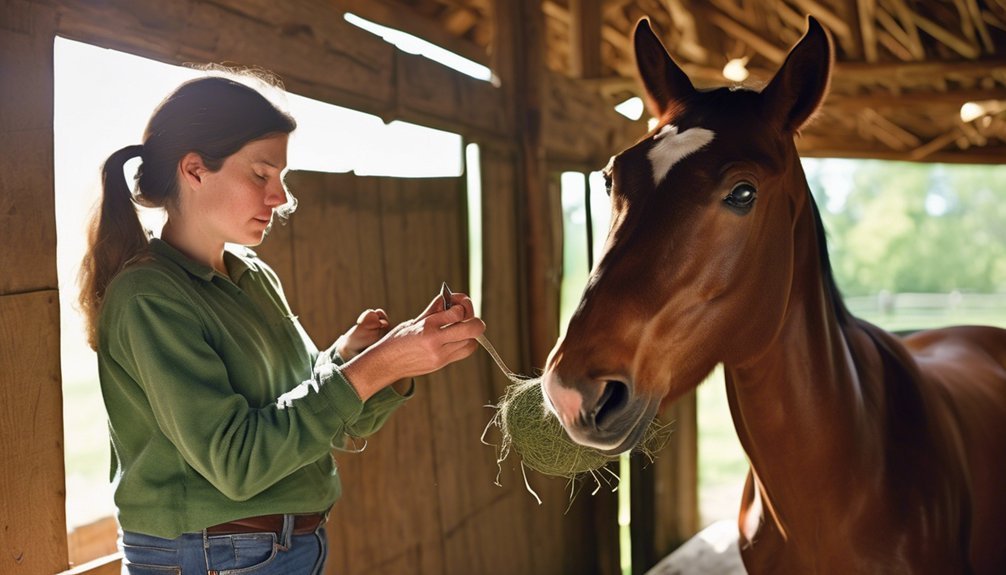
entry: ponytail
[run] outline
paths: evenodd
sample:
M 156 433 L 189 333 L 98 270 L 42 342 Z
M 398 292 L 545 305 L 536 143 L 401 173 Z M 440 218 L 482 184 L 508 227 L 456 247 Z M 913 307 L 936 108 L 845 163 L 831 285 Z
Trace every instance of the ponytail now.
M 97 350 L 97 326 L 102 303 L 108 284 L 126 265 L 141 255 L 148 245 L 148 236 L 141 224 L 134 205 L 134 200 L 123 171 L 126 161 L 143 154 L 143 145 L 135 145 L 122 148 L 109 156 L 102 168 L 102 197 L 91 218 L 88 228 L 88 245 L 79 273 L 80 294 L 79 303 L 84 316 L 89 346 Z

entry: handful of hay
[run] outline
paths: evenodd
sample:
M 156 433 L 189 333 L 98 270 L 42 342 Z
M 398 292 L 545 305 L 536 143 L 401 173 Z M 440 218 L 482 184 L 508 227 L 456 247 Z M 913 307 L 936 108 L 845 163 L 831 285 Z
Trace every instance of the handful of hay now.
M 608 463 L 618 460 L 619 455 L 607 455 L 593 448 L 577 444 L 570 439 L 555 415 L 546 408 L 539 378 L 521 378 L 501 366 L 512 382 L 497 405 L 493 406 L 497 411 L 485 429 L 497 427 L 503 437 L 497 448 L 497 463 L 500 469 L 512 450 L 517 452 L 521 460 L 522 472 L 525 466 L 544 474 L 563 477 L 571 480 L 589 473 L 597 485 L 592 494 L 599 490 L 603 481 L 610 485 L 613 478 L 617 489 L 618 476 L 607 467 Z M 666 444 L 671 432 L 668 425 L 659 423 L 654 419 L 636 450 L 650 458 Z M 529 484 L 525 473 L 525 483 L 529 491 L 542 503 Z M 489 342 L 482 341 L 484 348 Z
M 546 408 L 539 378 L 527 378 L 517 375 L 508 368 L 483 334 L 476 339 L 493 359 L 499 368 L 511 381 L 499 403 L 493 407 L 497 410 L 483 432 L 482 441 L 486 445 L 485 436 L 491 427 L 496 426 L 502 434 L 502 442 L 497 446 L 497 463 L 501 474 L 503 464 L 513 448 L 520 456 L 522 473 L 527 466 L 543 474 L 564 477 L 573 480 L 584 474 L 590 474 L 596 483 L 595 494 L 604 482 L 610 485 L 610 479 L 601 474 L 605 472 L 615 481 L 616 489 L 619 477 L 607 467 L 608 463 L 619 460 L 619 455 L 607 455 L 595 449 L 577 444 L 570 439 L 554 414 Z M 663 424 L 654 419 L 634 451 L 644 453 L 650 460 L 666 444 L 671 432 L 669 425 Z M 444 282 L 440 292 L 444 309 L 452 307 L 451 291 Z M 541 505 L 541 500 L 531 487 L 524 472 L 525 486 Z M 498 472 L 495 484 L 500 485 Z

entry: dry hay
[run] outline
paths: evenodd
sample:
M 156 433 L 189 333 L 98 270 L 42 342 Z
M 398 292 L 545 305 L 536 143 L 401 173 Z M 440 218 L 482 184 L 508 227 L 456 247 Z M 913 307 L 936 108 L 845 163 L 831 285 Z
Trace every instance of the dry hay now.
M 597 485 L 592 494 L 597 492 L 603 484 L 612 485 L 617 489 L 618 476 L 606 466 L 619 459 L 619 455 L 607 455 L 595 449 L 572 442 L 557 418 L 545 405 L 539 378 L 525 378 L 507 372 L 512 382 L 497 405 L 491 406 L 497 410 L 487 426 L 486 431 L 495 426 L 503 437 L 497 448 L 497 463 L 500 468 L 513 450 L 519 455 L 522 471 L 528 467 L 543 474 L 562 477 L 574 480 L 589 473 Z M 666 443 L 671 433 L 670 426 L 654 419 L 642 440 L 635 449 L 651 459 Z M 541 504 L 540 499 L 530 486 L 525 472 L 524 477 L 527 488 Z M 496 482 L 499 486 L 499 473 Z

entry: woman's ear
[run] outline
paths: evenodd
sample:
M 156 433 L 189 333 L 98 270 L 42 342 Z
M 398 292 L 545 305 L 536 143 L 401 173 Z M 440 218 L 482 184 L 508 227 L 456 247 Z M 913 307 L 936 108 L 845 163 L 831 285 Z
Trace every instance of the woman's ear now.
M 180 183 L 183 182 L 193 189 L 197 188 L 202 184 L 202 180 L 205 174 L 209 171 L 199 154 L 193 152 L 189 152 L 183 156 L 179 162 L 179 173 Z

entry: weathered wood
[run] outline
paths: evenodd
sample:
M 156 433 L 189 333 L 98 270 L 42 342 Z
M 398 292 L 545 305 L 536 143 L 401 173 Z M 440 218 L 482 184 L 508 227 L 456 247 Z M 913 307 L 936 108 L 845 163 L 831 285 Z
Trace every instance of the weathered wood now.
M 878 144 L 868 145 L 858 142 L 842 142 L 835 138 L 823 138 L 807 134 L 797 140 L 797 147 L 802 157 L 878 159 L 882 160 L 971 164 L 999 164 L 1006 163 L 1006 152 L 995 149 L 984 151 L 980 149 L 971 149 L 965 152 L 957 149 L 945 148 L 959 136 L 961 132 L 947 133 L 938 139 L 927 142 L 921 149 L 900 151 L 891 149 Z M 934 149 L 934 141 L 940 146 Z
M 224 62 L 265 68 L 281 76 L 289 90 L 321 100 L 341 103 L 375 113 L 386 112 L 392 104 L 393 87 L 391 82 L 393 47 L 376 37 L 345 22 L 334 8 L 319 2 L 285 3 L 282 18 L 275 9 L 265 12 L 277 15 L 278 20 L 268 21 L 253 18 L 238 9 L 250 12 L 249 5 L 226 0 L 214 1 L 184 0 L 173 2 L 82 1 L 55 0 L 59 14 L 59 34 L 77 40 L 174 64 L 189 62 Z
M 118 524 L 115 518 L 110 515 L 87 524 L 77 526 L 67 535 L 68 557 L 70 565 L 81 565 L 103 557 L 115 554 L 117 550 L 117 538 Z
M 570 74 L 576 78 L 586 78 L 599 77 L 601 73 L 601 30 L 602 26 L 601 9 L 601 0 L 570 0 L 569 7 L 572 22 L 570 29 Z
M 543 136 L 543 141 L 550 167 L 563 163 L 579 163 L 589 170 L 598 170 L 604 167 L 611 155 L 631 145 L 647 131 L 645 120 L 633 122 L 619 114 L 582 81 L 574 80 L 555 74 L 549 74 L 547 78 Z
M 53 176 L 53 46 L 55 18 L 52 10 L 25 2 L 14 2 L 4 5 L 0 27 L 0 247 L 0 295 L 56 288 L 55 228 Z
M 501 356 L 512 369 L 531 374 L 534 366 L 530 363 L 530 351 L 522 334 L 526 333 L 528 318 L 519 296 L 521 285 L 521 263 L 525 255 L 523 251 L 513 248 L 521 243 L 521 230 L 517 199 L 519 195 L 516 159 L 512 151 L 482 143 L 480 147 L 481 156 L 482 194 L 483 267 L 482 316 L 487 326 L 486 336 L 496 347 Z M 510 380 L 494 370 L 493 375 L 495 397 L 500 397 Z
M 461 74 L 429 59 L 396 51 L 397 89 L 397 102 L 396 115 L 436 127 L 450 130 L 471 136 L 484 134 L 494 138 L 512 132 L 513 126 L 507 123 L 505 118 L 502 91 L 490 83 Z
M 59 575 L 120 575 L 122 571 L 122 555 L 120 551 L 115 553 L 75 567 L 57 574 Z
M 519 147 L 518 166 L 519 205 L 523 224 L 525 260 L 524 294 L 528 316 L 528 336 L 532 364 L 541 366 L 557 335 L 558 316 L 550 314 L 550 301 L 559 290 L 549 271 L 556 264 L 549 260 L 553 250 L 550 244 L 552 237 L 545 225 L 549 219 L 542 127 L 545 85 L 543 19 L 540 2 L 532 0 L 520 0 L 513 2 L 497 2 L 494 6 L 494 19 L 497 25 L 493 54 L 497 56 L 496 65 L 514 121 L 516 141 Z
M 62 397 L 60 385 L 59 301 L 56 289 L 0 297 L 0 436 L 4 464 L 0 470 L 0 515 L 3 527 L 0 531 L 0 572 L 12 574 L 54 573 L 67 569 L 67 555 L 62 420 Z
M 632 533 L 633 573 L 643 573 L 700 529 L 698 501 L 697 404 L 694 390 L 663 411 L 661 420 L 672 425 L 673 432 L 668 443 L 652 462 L 640 455 L 632 456 L 631 483 L 632 496 L 630 529 Z

